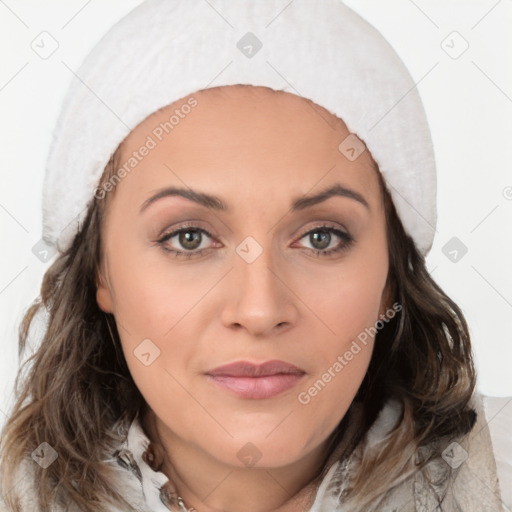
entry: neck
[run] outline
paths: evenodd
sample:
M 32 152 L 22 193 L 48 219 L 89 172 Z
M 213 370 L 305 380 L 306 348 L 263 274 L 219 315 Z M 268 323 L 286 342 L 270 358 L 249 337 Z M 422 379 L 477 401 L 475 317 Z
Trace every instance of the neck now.
M 164 458 L 161 470 L 169 478 L 176 490 L 178 496 L 182 498 L 187 509 L 194 508 L 199 512 L 213 512 L 243 510 L 247 512 L 289 512 L 299 510 L 308 510 L 313 502 L 320 479 L 320 473 L 326 458 L 327 440 L 304 457 L 284 467 L 274 468 L 239 467 L 225 465 L 204 451 L 181 440 L 156 418 L 153 412 L 149 410 L 143 419 L 142 425 L 151 443 L 163 447 Z

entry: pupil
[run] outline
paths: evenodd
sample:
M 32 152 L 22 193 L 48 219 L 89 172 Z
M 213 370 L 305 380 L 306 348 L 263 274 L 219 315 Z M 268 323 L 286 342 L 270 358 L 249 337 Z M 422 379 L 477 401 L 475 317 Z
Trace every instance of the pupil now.
M 318 249 L 324 249 L 329 246 L 331 238 L 331 234 L 326 231 L 320 231 L 310 234 L 310 239 L 313 246 Z
M 189 231 L 184 231 L 180 233 L 179 237 L 179 241 L 182 246 L 187 249 L 196 249 L 200 245 L 201 239 L 201 233 L 196 230 L 187 230 Z

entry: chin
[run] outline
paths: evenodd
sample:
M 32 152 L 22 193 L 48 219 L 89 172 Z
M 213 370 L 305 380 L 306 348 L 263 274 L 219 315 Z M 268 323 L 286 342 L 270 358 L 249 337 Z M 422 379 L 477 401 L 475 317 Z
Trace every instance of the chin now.
M 239 468 L 265 468 L 270 469 L 288 466 L 304 458 L 314 447 L 306 446 L 303 439 L 298 438 L 295 433 L 292 439 L 286 431 L 280 435 L 268 434 L 268 430 L 264 430 L 255 435 L 253 430 L 250 435 L 236 435 L 234 439 L 229 439 L 217 446 L 214 454 L 211 444 L 208 448 L 212 456 L 225 464 Z

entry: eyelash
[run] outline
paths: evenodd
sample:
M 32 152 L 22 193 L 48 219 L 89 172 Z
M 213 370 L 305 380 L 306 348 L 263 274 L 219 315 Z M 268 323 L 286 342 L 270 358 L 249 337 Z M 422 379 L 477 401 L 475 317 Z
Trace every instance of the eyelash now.
M 333 249 L 322 250 L 320 249 L 304 248 L 309 252 L 321 257 L 328 257 L 334 254 L 342 251 L 346 251 L 352 246 L 355 241 L 351 235 L 332 226 L 322 225 L 314 228 L 302 234 L 298 239 L 299 240 L 315 232 L 328 232 L 335 235 L 345 243 Z M 180 251 L 175 249 L 171 249 L 165 245 L 166 242 L 183 232 L 194 231 L 205 234 L 211 239 L 215 238 L 206 230 L 194 225 L 183 226 L 178 229 L 166 234 L 155 242 L 160 248 L 166 252 L 174 255 L 174 257 L 188 259 L 199 256 L 210 248 L 191 251 Z

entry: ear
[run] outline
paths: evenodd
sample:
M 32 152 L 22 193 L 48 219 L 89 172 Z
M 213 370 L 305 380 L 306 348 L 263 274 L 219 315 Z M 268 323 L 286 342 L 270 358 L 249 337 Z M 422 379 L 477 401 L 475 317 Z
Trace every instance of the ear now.
M 105 271 L 105 267 L 106 266 L 102 265 L 97 274 L 96 279 L 96 301 L 100 309 L 106 313 L 113 313 L 113 295 L 110 284 L 107 272 Z

